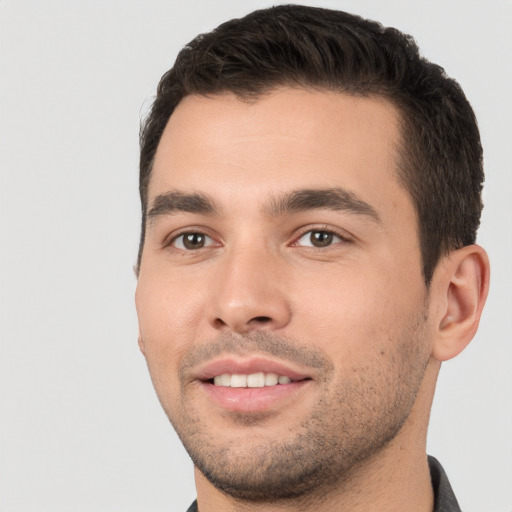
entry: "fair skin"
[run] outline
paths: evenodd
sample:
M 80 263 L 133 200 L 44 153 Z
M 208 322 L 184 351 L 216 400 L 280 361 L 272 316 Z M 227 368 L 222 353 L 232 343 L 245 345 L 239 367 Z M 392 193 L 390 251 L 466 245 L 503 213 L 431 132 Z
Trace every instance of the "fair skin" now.
M 281 89 L 248 103 L 229 95 L 184 98 L 173 113 L 158 148 L 149 188 L 149 216 L 136 296 L 140 330 L 139 342 L 161 403 L 193 459 L 200 512 L 229 511 L 432 511 L 433 496 L 425 451 L 428 418 L 440 363 L 462 351 L 476 331 L 488 286 L 488 262 L 484 251 L 475 245 L 447 254 L 438 264 L 429 292 L 423 280 L 415 211 L 409 195 L 396 179 L 399 114 L 387 100 L 297 89 Z M 258 387 L 235 387 L 231 375 L 258 375 L 287 377 L 281 384 Z M 215 378 L 226 374 L 231 386 Z

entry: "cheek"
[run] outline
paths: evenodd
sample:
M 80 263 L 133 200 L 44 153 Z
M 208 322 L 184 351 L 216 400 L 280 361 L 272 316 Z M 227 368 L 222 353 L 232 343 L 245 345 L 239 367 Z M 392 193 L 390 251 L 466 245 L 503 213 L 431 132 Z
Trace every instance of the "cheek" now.
M 191 321 L 191 316 L 197 313 L 199 302 L 204 301 L 204 292 L 198 285 L 197 280 L 189 279 L 180 279 L 179 270 L 174 272 L 158 271 L 140 275 L 136 292 L 136 305 L 141 327 L 152 329 L 157 326 L 161 329 L 178 329 Z
M 139 278 L 136 294 L 136 306 L 139 323 L 139 330 L 144 346 L 144 353 L 151 370 L 156 371 L 163 369 L 167 372 L 171 368 L 176 368 L 179 361 L 185 352 L 191 340 L 197 339 L 202 317 L 201 313 L 204 309 L 200 304 L 201 298 L 199 294 L 184 290 L 174 281 L 162 277 L 154 280 Z
M 334 358 L 350 361 L 356 353 L 367 351 L 383 351 L 399 334 L 411 318 L 416 318 L 424 305 L 425 290 L 421 278 L 409 276 L 404 282 L 395 269 L 353 265 L 349 268 L 331 270 L 328 275 L 317 275 L 315 279 L 305 279 L 307 286 L 296 285 L 293 292 L 297 298 L 295 302 L 295 312 L 300 331 L 308 339 L 313 340 Z

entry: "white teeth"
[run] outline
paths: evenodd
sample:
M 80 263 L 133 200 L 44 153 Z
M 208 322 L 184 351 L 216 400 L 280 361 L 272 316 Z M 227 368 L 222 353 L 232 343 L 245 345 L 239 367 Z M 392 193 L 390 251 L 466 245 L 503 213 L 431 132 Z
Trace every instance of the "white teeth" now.
M 257 388 L 264 387 L 265 385 L 265 376 L 263 372 L 258 372 L 260 373 L 251 374 L 247 376 L 247 387 L 253 388 Z
M 233 374 L 231 377 L 231 387 L 238 388 L 247 387 L 247 375 Z
M 272 386 L 278 384 L 278 375 L 273 373 L 269 373 L 265 375 L 265 386 Z
M 261 388 L 267 386 L 273 386 L 279 384 L 287 384 L 291 382 L 290 378 L 286 376 L 279 376 L 274 373 L 267 373 L 260 372 L 248 375 L 240 374 L 224 374 L 214 377 L 213 381 L 215 386 L 239 388 L 249 387 L 250 388 Z
M 231 384 L 231 375 L 229 374 L 222 374 L 224 375 L 216 376 L 214 379 L 214 384 L 218 386 L 225 386 L 229 387 Z

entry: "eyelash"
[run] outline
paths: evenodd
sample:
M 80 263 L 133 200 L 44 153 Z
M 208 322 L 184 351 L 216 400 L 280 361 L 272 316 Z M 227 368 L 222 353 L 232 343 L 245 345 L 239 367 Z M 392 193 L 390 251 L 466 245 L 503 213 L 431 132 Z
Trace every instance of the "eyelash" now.
M 182 239 L 181 245 L 184 245 L 184 240 L 187 235 L 192 235 L 201 236 L 210 241 L 206 246 L 200 247 L 196 250 L 201 249 L 204 247 L 209 247 L 216 244 L 215 239 L 207 233 L 205 229 L 199 227 L 195 229 L 193 227 L 167 238 L 164 242 L 164 247 L 169 247 L 178 251 L 185 252 L 194 252 L 195 249 L 188 249 L 184 247 L 176 247 L 175 245 L 178 240 Z
M 301 246 L 306 247 L 311 250 L 318 250 L 322 251 L 338 243 L 350 243 L 351 239 L 345 234 L 343 234 L 338 230 L 333 229 L 327 226 L 322 226 L 316 227 L 306 226 L 299 235 L 291 245 L 294 246 L 298 246 L 298 242 L 307 235 L 310 234 L 310 236 L 314 233 L 323 233 L 335 237 L 339 239 L 339 241 L 330 243 L 324 247 L 308 246 Z
M 344 234 L 327 226 L 320 226 L 318 227 L 308 226 L 303 228 L 299 234 L 290 245 L 293 247 L 303 247 L 313 251 L 315 250 L 322 251 L 339 243 L 350 243 L 351 239 Z M 204 228 L 196 228 L 198 229 L 191 228 L 174 235 L 164 242 L 164 247 L 168 247 L 180 252 L 195 252 L 201 249 L 210 247 L 218 244 L 213 237 L 208 234 Z M 313 233 L 322 233 L 340 240 L 334 241 L 330 240 L 327 245 L 323 246 L 307 245 L 299 245 L 299 241 L 307 235 L 312 236 Z M 186 248 L 185 236 L 192 235 L 203 237 L 206 239 L 206 244 L 196 248 Z M 176 247 L 176 242 L 181 239 L 181 247 Z

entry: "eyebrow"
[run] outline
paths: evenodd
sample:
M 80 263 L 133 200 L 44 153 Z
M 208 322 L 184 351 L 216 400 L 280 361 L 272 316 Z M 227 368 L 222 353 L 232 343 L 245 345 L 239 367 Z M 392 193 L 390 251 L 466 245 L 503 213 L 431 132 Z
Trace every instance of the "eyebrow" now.
M 319 209 L 325 209 L 337 211 L 343 211 L 354 214 L 366 216 L 375 222 L 380 223 L 381 219 L 376 210 L 369 204 L 359 198 L 353 193 L 342 188 L 328 188 L 326 189 L 301 189 L 277 198 L 271 201 L 268 210 L 269 215 L 274 216 L 290 212 L 298 212 Z
M 153 220 L 159 216 L 170 215 L 181 212 L 194 213 L 206 215 L 212 215 L 216 213 L 216 209 L 212 200 L 205 195 L 200 193 L 187 193 L 176 191 L 170 191 L 170 192 L 156 196 L 147 215 L 148 220 Z
M 371 205 L 360 199 L 353 193 L 341 188 L 327 188 L 325 189 L 300 189 L 273 199 L 269 203 L 264 209 L 265 214 L 274 217 L 288 213 L 293 213 L 311 210 L 324 209 L 346 212 L 366 216 L 378 223 L 382 222 L 377 212 Z M 177 191 L 171 191 L 164 194 L 158 195 L 154 200 L 152 206 L 147 215 L 149 222 L 160 216 L 182 212 L 206 215 L 215 215 L 218 211 L 212 199 L 200 192 L 188 193 Z

